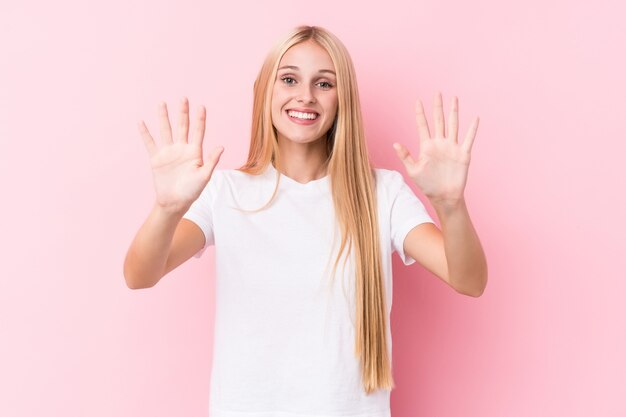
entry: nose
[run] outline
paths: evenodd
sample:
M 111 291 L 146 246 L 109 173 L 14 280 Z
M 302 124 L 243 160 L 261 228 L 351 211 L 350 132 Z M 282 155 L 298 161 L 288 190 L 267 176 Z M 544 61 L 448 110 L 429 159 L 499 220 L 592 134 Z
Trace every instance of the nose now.
M 313 91 L 311 86 L 304 84 L 302 84 L 300 89 L 298 92 L 297 102 L 310 103 L 315 103 L 316 99 Z

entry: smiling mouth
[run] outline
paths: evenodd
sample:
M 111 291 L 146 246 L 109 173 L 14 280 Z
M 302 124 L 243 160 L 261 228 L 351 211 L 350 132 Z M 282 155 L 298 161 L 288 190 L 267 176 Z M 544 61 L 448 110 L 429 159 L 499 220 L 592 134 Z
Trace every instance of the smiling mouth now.
M 312 112 L 302 112 L 290 110 L 288 110 L 287 113 L 289 117 L 301 120 L 314 120 L 318 118 L 319 114 Z

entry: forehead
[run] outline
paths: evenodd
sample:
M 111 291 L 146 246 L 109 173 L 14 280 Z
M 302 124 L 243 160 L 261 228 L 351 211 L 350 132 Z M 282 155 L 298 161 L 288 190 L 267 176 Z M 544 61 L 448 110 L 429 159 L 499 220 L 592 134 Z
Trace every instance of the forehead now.
M 316 71 L 322 69 L 335 70 L 331 57 L 325 49 L 314 41 L 308 40 L 291 47 L 287 50 L 281 59 L 279 64 L 279 68 L 283 66 L 296 66 L 301 70 Z

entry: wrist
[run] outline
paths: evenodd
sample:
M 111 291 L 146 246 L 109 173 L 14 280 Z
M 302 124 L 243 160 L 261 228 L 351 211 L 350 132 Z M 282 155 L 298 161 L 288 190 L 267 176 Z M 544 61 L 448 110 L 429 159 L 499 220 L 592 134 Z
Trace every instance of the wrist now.
M 452 213 L 460 211 L 467 210 L 466 202 L 463 196 L 456 198 L 429 198 L 431 204 L 436 211 L 439 216 L 444 215 L 448 215 Z
M 163 205 L 156 201 L 155 200 L 152 210 L 157 217 L 164 218 L 175 218 L 179 220 L 187 212 L 188 208 L 183 206 Z

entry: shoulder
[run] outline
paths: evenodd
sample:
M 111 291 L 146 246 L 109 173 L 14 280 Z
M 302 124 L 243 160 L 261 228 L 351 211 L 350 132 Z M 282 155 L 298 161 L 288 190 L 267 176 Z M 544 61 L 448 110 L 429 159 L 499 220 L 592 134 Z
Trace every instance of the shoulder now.
M 402 178 L 402 174 L 399 171 L 391 169 L 381 168 L 374 168 L 374 172 L 378 180 L 379 177 L 383 182 L 389 182 L 395 180 L 397 181 L 398 178 Z
M 220 169 L 215 169 L 214 173 L 216 172 L 219 178 L 218 180 L 229 184 L 233 186 L 242 185 L 247 185 L 261 182 L 269 178 L 269 173 L 266 171 L 255 175 L 247 173 L 239 169 L 235 168 L 224 168 Z
M 220 169 L 214 169 L 210 183 L 214 183 L 210 187 L 213 193 L 222 197 L 234 198 L 238 199 L 245 198 L 259 198 L 274 189 L 275 179 L 268 170 L 256 175 L 247 173 L 237 168 L 222 168 Z
M 388 195 L 392 195 L 398 192 L 402 186 L 405 182 L 403 175 L 399 171 L 391 169 L 379 168 L 374 168 L 374 171 L 376 179 L 376 186 L 379 193 L 382 192 Z
M 214 168 L 206 188 L 215 190 L 213 189 L 219 188 L 224 179 L 225 173 L 226 170 L 222 169 Z

